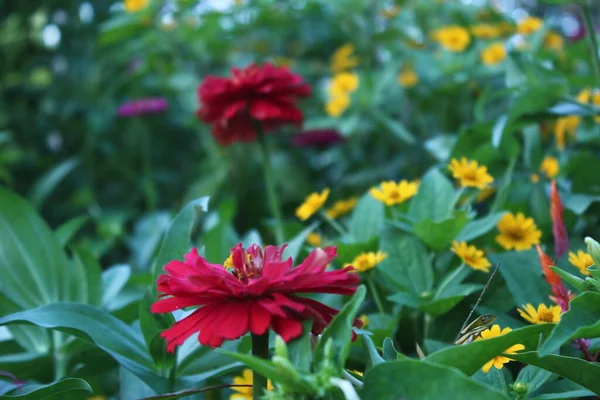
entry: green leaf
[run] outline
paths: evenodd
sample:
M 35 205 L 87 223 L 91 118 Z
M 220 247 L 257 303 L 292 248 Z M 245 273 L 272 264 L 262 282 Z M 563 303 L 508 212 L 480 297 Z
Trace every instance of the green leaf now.
M 549 355 L 541 358 L 537 352 L 531 351 L 532 352 L 519 353 L 509 356 L 513 359 L 527 364 L 536 366 L 552 372 L 581 385 L 595 393 L 600 395 L 600 369 L 600 365 L 582 360 L 582 359 L 564 356 L 554 355 Z
M 158 376 L 154 371 L 153 363 L 140 336 L 130 327 L 118 319 L 106 312 L 89 305 L 73 303 L 54 303 L 34 309 L 11 314 L 0 319 L 0 325 L 15 324 L 29 324 L 50 329 L 56 329 L 70 333 L 91 342 L 109 354 L 120 364 L 138 376 L 156 391 L 161 392 L 165 390 L 166 380 Z
M 190 202 L 179 212 L 171 224 L 161 244 L 152 269 L 154 277 L 161 273 L 162 268 L 170 261 L 182 259 L 184 254 L 188 253 L 192 246 L 191 235 L 202 213 L 207 212 L 209 197 L 201 197 Z
M 436 317 L 445 314 L 453 308 L 465 298 L 465 297 L 482 289 L 482 285 L 476 284 L 470 284 L 468 285 L 458 285 L 449 289 L 444 291 L 443 297 L 437 298 L 419 306 L 418 308 L 430 315 Z
M 388 362 L 376 366 L 367 373 L 361 395 L 362 399 L 395 400 L 401 399 L 412 400 L 437 400 L 441 399 L 456 400 L 508 400 L 507 396 L 483 384 L 477 382 L 465 375 L 454 369 L 415 360 L 404 360 L 402 361 Z
M 410 205 L 409 212 L 410 216 L 416 221 L 427 219 L 437 222 L 442 221 L 452 216 L 452 212 L 459 197 L 459 192 L 455 191 L 451 182 L 442 174 L 436 169 L 430 169 L 424 176 L 419 186 L 419 190 L 413 199 Z
M 289 342 L 287 345 L 290 362 L 300 371 L 309 372 L 313 356 L 312 351 L 311 335 L 312 320 L 305 320 L 303 324 L 302 336 Z
M 362 341 L 363 347 L 366 352 L 368 356 L 367 365 L 366 369 L 368 370 L 377 365 L 385 362 L 386 360 L 381 356 L 376 348 L 374 343 L 370 336 L 366 335 L 362 335 Z M 394 355 L 394 360 L 396 359 Z
M 199 382 L 228 373 L 242 366 L 241 362 L 232 361 L 229 356 L 213 350 L 207 346 L 201 346 L 197 340 L 184 343 L 178 352 L 179 358 L 176 372 L 179 380 L 183 380 L 191 385 L 197 384 Z M 221 349 L 229 351 L 233 351 L 237 350 L 241 339 L 232 341 L 228 341 L 224 343 Z M 183 353 L 189 345 L 192 349 L 186 354 Z
M 43 203 L 52 192 L 66 177 L 69 174 L 79 165 L 80 161 L 76 158 L 70 158 L 63 161 L 46 173 L 35 182 L 28 196 L 31 202 L 36 208 L 40 208 Z
M 366 289 L 364 285 L 361 285 L 350 299 L 335 317 L 323 332 L 316 349 L 313 364 L 317 368 L 324 360 L 324 348 L 328 340 L 332 338 L 335 357 L 335 361 L 340 369 L 342 369 L 348 356 L 351 343 L 353 324 L 359 309 L 366 295 Z
M 375 199 L 367 192 L 360 200 L 354 209 L 350 219 L 349 230 L 352 237 L 358 242 L 366 243 L 379 234 L 385 218 L 384 211 L 384 204 Z
M 564 193 L 564 207 L 574 212 L 578 216 L 583 214 L 589 207 L 592 203 L 600 201 L 600 196 L 596 195 L 590 195 L 571 193 Z
M 468 221 L 467 213 L 463 211 L 456 212 L 454 217 L 443 220 L 439 222 L 435 222 L 429 219 L 424 219 L 413 225 L 413 232 L 422 242 L 435 251 L 447 250 L 460 231 L 463 229 Z
M 58 240 L 62 247 L 65 247 L 89 219 L 89 216 L 79 216 L 71 219 L 57 228 L 54 234 L 57 236 Z
M 551 378 L 553 374 L 551 372 L 532 365 L 528 365 L 520 371 L 515 383 L 521 382 L 527 384 L 529 393 L 533 392 L 539 388 L 544 384 Z
M 433 267 L 427 250 L 423 244 L 417 239 L 409 235 L 390 228 L 386 228 L 382 231 L 381 238 L 381 250 L 388 253 L 388 257 L 378 266 L 378 270 L 387 276 L 397 287 L 405 287 L 416 295 L 420 297 L 423 293 L 431 291 L 433 284 Z
M 372 114 L 374 120 L 384 126 L 387 130 L 391 132 L 397 137 L 408 144 L 412 144 L 416 142 L 414 135 L 400 122 L 392 119 L 382 112 L 374 108 L 370 110 Z
M 297 258 L 305 242 L 308 235 L 318 226 L 318 222 L 315 222 L 305 229 L 296 235 L 293 239 L 289 241 L 287 246 L 283 254 L 282 258 L 285 260 L 290 257 L 297 263 L 296 257 Z
M 131 275 L 131 269 L 128 265 L 122 264 L 124 265 L 115 265 L 102 272 L 102 294 L 101 303 L 103 307 L 109 310 L 115 309 L 114 303 L 119 293 L 125 286 Z
M 74 276 L 70 274 L 68 260 L 55 235 L 41 219 L 30 205 L 25 200 L 5 189 L 0 188 L 0 244 L 0 291 L 23 309 L 33 308 L 43 304 L 70 300 L 74 298 L 69 289 L 77 283 Z
M 587 289 L 588 285 L 585 280 L 580 278 L 565 271 L 557 267 L 551 266 L 550 265 L 550 269 L 558 275 L 564 280 L 575 288 L 580 291 L 584 291 Z
M 390 338 L 385 338 L 383 344 L 383 357 L 385 361 L 393 361 L 407 359 L 409 358 L 405 356 L 397 351 L 394 346 L 393 340 Z
M 524 341 L 530 338 L 537 338 L 542 333 L 549 331 L 553 328 L 553 324 L 543 324 L 530 326 L 514 330 L 504 335 L 488 339 L 476 341 L 463 345 L 453 346 L 434 353 L 428 356 L 425 360 L 433 363 L 450 366 L 458 369 L 469 376 L 474 374 L 478 370 L 486 363 L 494 357 L 499 355 L 514 344 L 524 344 Z
M 562 315 L 559 323 L 539 350 L 540 356 L 545 356 L 556 350 L 565 343 L 574 339 L 583 338 L 593 338 L 600 337 L 600 293 L 594 292 L 586 292 L 573 299 L 569 304 L 569 310 Z
M 498 270 L 504 279 L 513 297 L 516 306 L 520 306 L 528 303 L 535 304 L 548 303 L 548 298 L 550 291 L 544 279 L 536 250 L 529 250 L 525 251 L 516 251 L 489 255 L 490 261 L 494 264 L 501 263 Z
M 496 227 L 499 221 L 507 212 L 495 212 L 488 215 L 482 218 L 474 220 L 466 224 L 466 226 L 460 232 L 456 238 L 457 241 L 464 241 L 469 242 L 487 233 Z
M 73 254 L 73 263 L 78 266 L 73 268 L 73 271 L 79 271 L 79 278 L 76 283 L 81 289 L 83 298 L 81 302 L 96 306 L 100 305 L 101 296 L 100 292 L 101 288 L 101 267 L 96 258 L 86 248 L 76 248 L 72 250 Z
M 89 397 L 93 391 L 89 384 L 84 380 L 76 378 L 68 378 L 46 385 L 27 384 L 13 391 L 14 394 L 0 396 L 0 399 L 40 400 L 78 400 Z
M 153 290 L 149 288 L 145 293 L 140 303 L 139 314 L 140 327 L 148 350 L 156 366 L 160 369 L 166 372 L 172 368 L 175 362 L 175 354 L 167 352 L 166 347 L 166 341 L 160 335 L 161 332 L 171 327 L 175 322 L 173 315 L 170 313 L 155 314 L 150 311 L 152 305 L 156 300 L 153 294 Z

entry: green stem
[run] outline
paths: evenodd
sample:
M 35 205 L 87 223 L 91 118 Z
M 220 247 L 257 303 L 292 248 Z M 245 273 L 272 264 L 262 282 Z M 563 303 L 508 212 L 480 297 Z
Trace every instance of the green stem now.
M 258 123 L 254 125 L 257 133 L 258 139 L 262 153 L 262 159 L 263 169 L 268 201 L 271 212 L 275 220 L 275 236 L 278 246 L 284 243 L 285 239 L 283 227 L 281 210 L 279 201 L 276 190 L 275 180 L 272 169 L 270 159 L 270 153 L 264 132 Z
M 151 151 L 151 142 L 148 130 L 141 121 L 137 120 L 137 122 L 140 138 L 140 148 L 142 159 L 142 181 L 143 187 L 142 187 L 145 197 L 147 211 L 154 211 L 156 208 L 156 190 L 153 178 Z
M 499 379 L 504 393 L 508 393 L 508 389 L 504 375 L 503 371 L 501 369 L 499 370 L 494 367 L 494 370 L 500 375 L 500 379 Z
M 346 230 L 336 221 L 328 216 L 325 212 L 321 211 L 321 215 L 332 228 L 338 233 L 342 236 L 346 236 L 347 234 Z
M 54 380 L 57 381 L 66 377 L 67 375 L 67 365 L 68 361 L 66 357 L 61 348 L 63 344 L 63 334 L 55 331 L 56 332 L 52 332 L 52 344 L 54 360 L 55 364 L 54 375 Z
M 433 320 L 431 316 L 429 314 L 425 313 L 424 317 L 423 330 L 423 342 L 429 337 L 430 327 L 431 329 L 431 324 Z
M 177 390 L 176 386 L 177 376 L 177 348 L 176 351 L 174 355 L 174 359 L 173 364 L 169 372 L 168 378 L 169 392 L 173 392 Z
M 592 19 L 591 5 L 591 1 L 588 0 L 586 4 L 582 5 L 583 19 L 584 25 L 586 29 L 590 47 L 593 66 L 598 86 L 600 86 L 600 56 L 598 52 L 599 49 L 595 31 L 594 26 Z
M 258 335 L 252 334 L 252 355 L 257 358 L 268 359 L 269 345 L 269 336 L 268 332 L 262 335 Z M 253 400 L 257 400 L 261 398 L 263 394 L 267 387 L 267 379 L 263 376 L 254 371 L 253 374 L 253 379 L 252 396 Z
M 369 288 L 377 306 L 379 312 L 383 315 L 385 314 L 384 306 L 374 282 L 373 276 L 372 274 L 368 277 L 367 282 L 367 284 Z

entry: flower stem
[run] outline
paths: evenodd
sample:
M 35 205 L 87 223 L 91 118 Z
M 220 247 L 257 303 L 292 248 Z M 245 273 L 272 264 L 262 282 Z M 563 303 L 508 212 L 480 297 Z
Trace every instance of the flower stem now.
M 283 227 L 281 210 L 279 201 L 276 190 L 275 181 L 270 160 L 270 153 L 264 132 L 258 123 L 256 123 L 255 128 L 262 153 L 262 159 L 263 169 L 268 201 L 271 212 L 275 220 L 275 237 L 278 245 L 283 244 L 285 239 Z
M 374 281 L 372 273 L 367 280 L 367 283 L 370 291 L 374 299 L 377 306 L 378 310 L 382 315 L 385 314 L 385 310 L 377 289 Z
M 337 222 L 333 219 L 328 216 L 325 212 L 321 211 L 321 215 L 334 230 L 342 236 L 345 236 L 347 233 L 343 227 Z
M 598 85 L 600 85 L 600 60 L 599 49 L 595 31 L 594 26 L 592 19 L 591 5 L 591 1 L 588 0 L 586 4 L 582 5 L 583 19 L 584 25 L 586 29 L 590 47 L 592 60 L 594 71 Z
M 268 332 L 262 335 L 258 335 L 252 334 L 252 355 L 257 358 L 268 359 L 269 343 L 269 336 Z M 259 374 L 255 371 L 253 371 L 253 379 L 252 396 L 253 400 L 257 400 L 261 398 L 263 394 L 267 387 L 267 379 L 263 376 Z

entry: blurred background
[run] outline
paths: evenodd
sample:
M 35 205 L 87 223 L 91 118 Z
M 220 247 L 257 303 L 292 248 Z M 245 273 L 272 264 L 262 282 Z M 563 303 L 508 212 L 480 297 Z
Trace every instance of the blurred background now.
M 432 31 L 444 25 L 504 24 L 503 41 L 518 46 L 522 37 L 514 32 L 517 23 L 532 14 L 544 19 L 544 33 L 556 32 L 554 45 L 546 39 L 532 46 L 537 58 L 565 75 L 569 88 L 582 88 L 589 61 L 579 10 L 574 6 L 543 5 L 535 1 L 501 0 L 418 0 L 396 1 L 370 0 L 236 0 L 162 0 L 92 1 L 66 0 L 24 1 L 0 0 L 0 183 L 29 198 L 53 227 L 79 216 L 85 225 L 78 240 L 107 264 L 124 259 L 140 269 L 148 264 L 153 246 L 170 221 L 173 212 L 192 199 L 206 194 L 231 221 L 231 231 L 218 234 L 233 235 L 269 224 L 256 144 L 216 145 L 208 128 L 196 119 L 198 85 L 207 74 L 227 75 L 231 67 L 266 61 L 288 66 L 313 86 L 313 96 L 301 104 L 306 116 L 304 133 L 290 128 L 271 137 L 276 169 L 286 216 L 290 214 L 308 193 L 326 186 L 336 187 L 332 197 L 339 199 L 359 194 L 383 179 L 416 179 L 432 164 L 446 161 L 457 134 L 472 124 L 493 121 L 506 105 L 501 96 L 491 96 L 504 86 L 505 67 L 483 67 L 478 56 L 483 43 L 474 43 L 462 54 L 447 54 L 429 39 Z M 349 43 L 356 61 L 352 68 L 360 77 L 360 85 L 348 109 L 340 114 L 327 109 L 327 87 L 336 70 L 335 52 Z M 399 73 L 409 68 L 416 72 L 418 85 L 397 83 Z M 290 219 L 288 229 L 296 232 L 303 225 Z M 563 42 L 568 43 L 569 53 L 563 52 Z M 498 161 L 499 171 L 507 165 Z

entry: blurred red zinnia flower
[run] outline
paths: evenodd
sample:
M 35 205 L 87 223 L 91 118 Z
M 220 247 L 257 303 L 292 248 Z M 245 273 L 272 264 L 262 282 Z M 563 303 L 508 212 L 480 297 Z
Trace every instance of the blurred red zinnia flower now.
M 232 78 L 207 76 L 198 89 L 198 94 L 201 107 L 196 113 L 202 121 L 212 125 L 212 132 L 215 138 L 220 144 L 225 145 L 240 141 L 245 142 L 255 140 L 257 123 L 263 131 L 267 132 L 289 123 L 301 126 L 304 118 L 303 114 L 296 104 L 299 97 L 306 97 L 311 95 L 311 87 L 304 82 L 300 76 L 291 72 L 285 67 L 278 67 L 266 62 L 263 66 L 251 65 L 243 69 L 232 68 Z
M 301 321 L 313 319 L 312 333 L 319 335 L 339 311 L 312 299 L 296 296 L 300 293 L 325 293 L 350 295 L 354 293 L 360 280 L 357 274 L 348 273 L 354 268 L 349 267 L 339 270 L 325 271 L 326 267 L 337 254 L 335 246 L 313 250 L 301 264 L 293 269 L 293 259 L 281 260 L 285 246 L 268 246 L 263 250 L 255 244 L 245 250 L 240 243 L 231 250 L 231 258 L 226 261 L 225 265 L 211 264 L 204 258 L 199 256 L 196 249 L 185 255 L 185 261 L 172 260 L 165 267 L 166 274 L 161 275 L 157 281 L 159 297 L 169 296 L 158 301 L 152 305 L 152 313 L 165 313 L 191 306 L 201 306 L 160 335 L 167 340 L 167 350 L 171 352 L 193 334 L 198 333 L 198 341 L 213 348 L 221 346 L 224 341 L 236 339 L 249 332 L 259 336 L 272 329 L 287 342 L 300 336 L 302 332 Z M 357 319 L 354 326 L 361 327 L 363 323 Z

